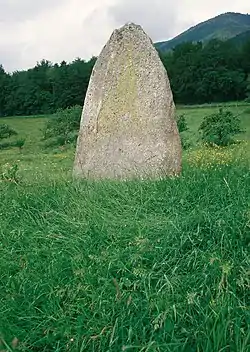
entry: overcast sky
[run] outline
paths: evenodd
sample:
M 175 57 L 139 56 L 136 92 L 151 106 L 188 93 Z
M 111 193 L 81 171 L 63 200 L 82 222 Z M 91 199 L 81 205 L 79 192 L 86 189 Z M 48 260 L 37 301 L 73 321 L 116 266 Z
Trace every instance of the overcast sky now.
M 142 25 L 144 29 L 154 41 L 166 40 L 171 38 L 193 25 L 222 13 L 231 11 L 246 13 L 250 13 L 250 0 L 244 0 L 130 0 L 0 0 L 0 62 L 7 71 L 25 69 L 34 66 L 36 62 L 45 59 L 55 62 L 70 61 L 78 57 L 88 59 L 93 55 L 98 55 L 114 29 L 121 26 L 127 22 L 135 22 Z

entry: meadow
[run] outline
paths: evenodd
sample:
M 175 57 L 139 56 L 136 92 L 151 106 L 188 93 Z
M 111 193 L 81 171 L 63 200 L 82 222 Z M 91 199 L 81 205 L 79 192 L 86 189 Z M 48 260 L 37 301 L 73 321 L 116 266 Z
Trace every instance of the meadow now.
M 99 182 L 83 181 L 73 183 L 71 176 L 74 154 L 74 147 L 49 149 L 44 149 L 41 139 L 43 126 L 48 117 L 13 117 L 0 120 L 14 128 L 26 141 L 23 151 L 13 148 L 0 151 L 0 174 L 5 175 L 0 183 L 0 351 L 75 351 L 182 352 L 246 352 L 250 350 L 249 277 L 250 200 L 250 104 L 230 104 L 229 109 L 239 115 L 245 132 L 237 137 L 238 143 L 225 148 L 206 148 L 198 142 L 198 128 L 203 117 L 218 106 L 178 107 L 178 113 L 185 113 L 190 130 L 186 134 L 192 144 L 191 148 L 183 152 L 183 171 L 179 177 L 159 181 Z M 17 182 L 9 177 L 14 166 L 17 173 Z

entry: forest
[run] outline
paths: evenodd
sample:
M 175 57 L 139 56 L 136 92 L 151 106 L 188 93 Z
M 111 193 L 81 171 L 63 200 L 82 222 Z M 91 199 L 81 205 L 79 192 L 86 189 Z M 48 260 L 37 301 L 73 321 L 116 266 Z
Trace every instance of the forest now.
M 159 52 L 160 57 L 168 73 L 176 104 L 199 104 L 250 99 L 250 40 L 240 45 L 231 40 L 223 41 L 215 39 L 205 43 L 199 42 L 195 43 L 187 42 L 177 45 L 173 50 L 166 53 Z M 94 57 L 87 61 L 79 58 L 70 63 L 64 62 L 54 64 L 46 60 L 37 63 L 35 67 L 27 70 L 8 73 L 0 65 L 0 116 L 20 116 L 46 114 L 53 113 L 59 109 L 83 104 L 91 74 L 96 58 Z

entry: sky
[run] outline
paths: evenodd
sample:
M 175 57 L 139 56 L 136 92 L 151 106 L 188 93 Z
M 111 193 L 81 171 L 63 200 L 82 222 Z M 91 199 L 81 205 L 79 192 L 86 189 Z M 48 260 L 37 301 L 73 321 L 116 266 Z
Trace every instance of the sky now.
M 120 27 L 128 22 L 134 22 L 141 25 L 154 42 L 172 38 L 191 26 L 225 12 L 233 12 L 250 13 L 250 4 L 249 0 L 168 0 L 0 0 L 0 62 L 7 72 L 31 68 L 44 58 L 54 63 L 64 61 L 70 62 L 76 58 L 89 59 L 93 56 L 97 56 L 108 40 L 113 30 Z

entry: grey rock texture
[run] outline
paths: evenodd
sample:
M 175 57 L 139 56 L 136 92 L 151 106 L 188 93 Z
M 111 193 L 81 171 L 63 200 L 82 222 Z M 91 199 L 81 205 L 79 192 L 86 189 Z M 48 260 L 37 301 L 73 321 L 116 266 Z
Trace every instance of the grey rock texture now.
M 148 178 L 155 179 L 162 178 L 169 175 L 178 175 L 181 170 L 181 146 L 179 134 L 175 120 L 175 107 L 167 73 L 151 40 L 139 25 L 127 24 L 123 27 L 114 31 L 101 53 L 93 70 L 88 89 L 82 114 L 79 135 L 77 143 L 73 174 L 79 177 L 98 179 L 128 179 L 135 178 L 144 179 Z

